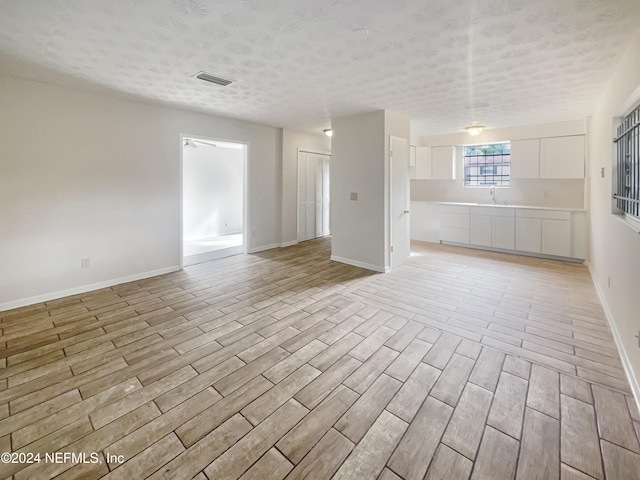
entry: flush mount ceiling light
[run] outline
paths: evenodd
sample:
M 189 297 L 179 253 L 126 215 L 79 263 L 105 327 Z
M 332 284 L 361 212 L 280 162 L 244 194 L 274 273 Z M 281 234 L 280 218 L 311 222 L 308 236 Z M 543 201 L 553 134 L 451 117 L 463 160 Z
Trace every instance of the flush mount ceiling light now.
M 226 86 L 232 83 L 234 81 L 227 79 L 205 72 L 201 71 L 194 75 L 195 78 L 211 83 L 213 83 L 222 86 Z
M 332 137 L 333 133 L 332 129 L 324 129 L 323 131 L 328 137 Z
M 480 134 L 483 131 L 484 127 L 483 125 L 472 125 L 465 127 L 465 129 L 471 136 L 476 136 Z

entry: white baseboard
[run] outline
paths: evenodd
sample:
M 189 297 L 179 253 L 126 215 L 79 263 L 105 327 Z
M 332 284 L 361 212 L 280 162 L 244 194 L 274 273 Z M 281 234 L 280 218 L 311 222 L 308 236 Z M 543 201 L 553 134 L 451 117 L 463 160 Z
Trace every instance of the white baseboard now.
M 280 244 L 280 247 L 286 247 L 295 245 L 299 243 L 298 240 L 293 240 L 295 241 L 284 242 Z
M 174 272 L 180 270 L 180 266 L 173 266 L 160 269 L 118 278 L 96 283 L 75 287 L 68 289 L 52 292 L 7 302 L 0 304 L 0 312 L 38 303 L 96 290 L 143 279 Z
M 386 273 L 390 270 L 388 267 L 384 267 L 346 258 L 333 255 L 329 258 L 333 261 L 344 263 L 350 265 L 359 267 L 378 272 L 382 273 Z
M 281 245 L 280 243 L 277 243 L 273 244 L 261 246 L 260 246 L 248 249 L 247 253 L 255 253 L 280 247 Z
M 620 333 L 617 327 L 610 309 L 607 303 L 602 289 L 595 275 L 591 268 L 591 264 L 589 262 L 587 265 L 599 299 L 602 305 L 621 359 L 622 364 L 638 407 L 640 410 L 640 384 L 634 374 L 629 358 L 622 342 Z

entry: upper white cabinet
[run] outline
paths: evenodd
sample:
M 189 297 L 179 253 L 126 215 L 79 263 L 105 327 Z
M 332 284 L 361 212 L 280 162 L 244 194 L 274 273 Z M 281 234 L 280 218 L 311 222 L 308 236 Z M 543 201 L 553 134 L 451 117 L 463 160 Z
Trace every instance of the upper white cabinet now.
M 432 147 L 431 151 L 432 173 L 432 179 L 455 180 L 455 146 L 439 146 L 437 147 Z
M 415 147 L 415 179 L 432 179 L 432 170 L 431 147 Z
M 410 145 L 409 150 L 410 153 L 409 158 L 409 178 L 411 179 L 415 179 L 416 177 L 416 146 Z
M 544 138 L 540 140 L 540 178 L 567 179 L 575 179 L 584 178 L 585 170 L 585 139 L 584 135 L 577 135 L 575 136 Z
M 511 178 L 518 179 L 524 179 L 539 178 L 540 160 L 540 139 L 527 139 L 525 140 L 517 140 L 511 141 L 511 163 L 510 172 Z

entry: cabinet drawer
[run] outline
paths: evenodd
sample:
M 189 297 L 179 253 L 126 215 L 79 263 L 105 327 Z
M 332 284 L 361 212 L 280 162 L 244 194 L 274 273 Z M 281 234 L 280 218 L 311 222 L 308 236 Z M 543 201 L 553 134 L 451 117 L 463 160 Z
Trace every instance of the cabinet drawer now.
M 567 211 L 553 210 L 522 209 L 516 209 L 516 217 L 521 218 L 530 218 L 547 219 L 566 220 L 570 220 L 571 216 L 571 213 Z
M 515 213 L 514 209 L 510 207 L 477 206 L 473 206 L 469 208 L 472 215 L 484 215 L 495 216 L 514 217 Z
M 439 204 L 439 209 L 440 213 L 449 213 L 470 214 L 470 207 L 466 205 Z

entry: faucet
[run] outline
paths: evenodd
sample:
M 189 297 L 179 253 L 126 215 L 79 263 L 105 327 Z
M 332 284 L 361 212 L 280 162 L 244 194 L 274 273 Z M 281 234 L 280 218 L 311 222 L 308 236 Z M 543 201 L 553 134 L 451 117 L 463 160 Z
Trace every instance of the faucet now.
M 492 198 L 492 202 L 495 206 L 496 201 L 495 194 L 495 185 L 492 185 L 490 188 L 490 194 Z

